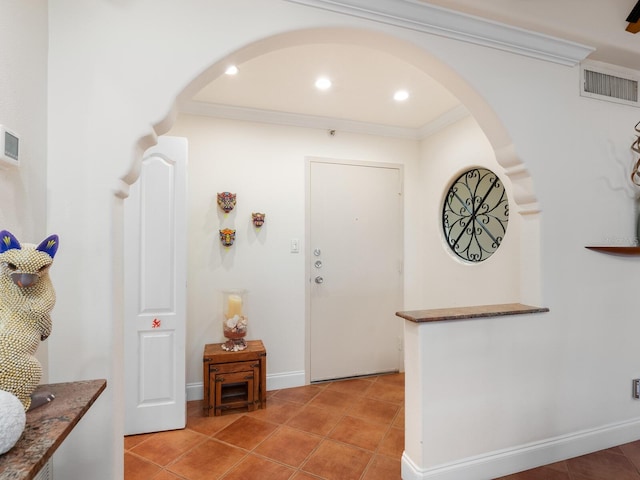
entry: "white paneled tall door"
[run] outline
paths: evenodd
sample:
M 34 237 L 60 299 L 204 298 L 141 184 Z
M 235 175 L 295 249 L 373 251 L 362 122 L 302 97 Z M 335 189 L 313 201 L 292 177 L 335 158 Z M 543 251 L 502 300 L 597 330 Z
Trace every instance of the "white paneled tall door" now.
M 130 188 L 130 195 L 125 201 L 124 291 L 125 301 L 125 435 L 185 428 L 186 423 L 185 347 L 186 329 L 186 256 L 187 252 L 186 191 L 187 139 L 175 137 L 160 137 L 156 146 L 144 153 L 139 180 Z
M 309 357 L 310 381 L 318 381 L 400 370 L 402 362 L 402 323 L 394 313 L 402 309 L 403 231 L 402 167 L 398 165 L 330 161 L 310 158 L 308 165 L 309 258 Z

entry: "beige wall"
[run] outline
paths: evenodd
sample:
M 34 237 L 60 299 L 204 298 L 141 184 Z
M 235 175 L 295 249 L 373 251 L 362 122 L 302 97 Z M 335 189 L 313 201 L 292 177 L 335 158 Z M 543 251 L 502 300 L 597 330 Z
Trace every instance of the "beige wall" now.
M 377 49 L 402 44 L 430 71 L 448 73 L 437 76 L 463 100 L 486 133 L 501 164 L 509 147 L 526 166 L 533 188 L 514 188 L 514 198 L 524 199 L 534 191 L 543 215 L 527 217 L 534 234 L 522 236 L 521 273 L 533 271 L 541 291 L 538 299 L 551 310 L 542 323 L 526 317 L 518 365 L 509 375 L 535 379 L 523 404 L 509 400 L 512 416 L 529 420 L 521 429 L 489 431 L 493 441 L 485 443 L 486 424 L 465 425 L 465 443 L 458 443 L 459 432 L 442 427 L 429 433 L 443 438 L 443 451 L 420 462 L 421 469 L 468 458 L 492 458 L 493 448 L 507 449 L 588 431 L 598 432 L 589 446 L 597 450 L 615 441 L 611 425 L 621 422 L 632 424 L 640 417 L 639 404 L 629 397 L 630 380 L 638 376 L 635 339 L 640 336 L 636 302 L 637 261 L 598 255 L 584 249 L 585 244 L 605 241 L 613 235 L 629 238 L 634 230 L 631 201 L 609 186 L 620 177 L 619 160 L 627 163 L 638 109 L 578 97 L 578 69 L 439 36 L 277 0 L 154 2 L 85 2 L 78 0 L 49 1 L 48 141 L 47 224 L 63 241 L 54 274 L 58 293 L 55 331 L 50 341 L 50 375 L 53 381 L 106 377 L 110 385 L 56 455 L 55 474 L 69 479 L 88 478 L 111 480 L 122 476 L 122 236 L 121 196 L 135 176 L 135 164 L 156 133 L 168 131 L 174 100 L 189 86 L 196 88 L 221 72 L 222 59 L 253 42 L 287 32 L 340 27 L 352 29 L 354 42 L 378 38 Z M 487 419 L 500 405 L 490 381 L 479 383 L 474 395 L 443 399 L 460 411 L 475 410 L 475 418 Z M 473 343 L 477 337 L 488 347 L 504 338 L 499 323 L 442 333 L 443 351 L 450 336 Z M 464 364 L 490 368 L 492 359 L 469 352 L 455 363 L 438 365 L 438 375 L 453 379 Z M 33 77 L 25 69 L 13 86 Z M 10 55 L 2 65 L 12 65 L 20 56 Z M 430 286 L 425 279 L 419 287 L 427 292 Z M 420 272 L 412 272 L 412 282 L 423 276 Z M 39 173 L 31 172 L 28 181 L 36 181 Z M 502 363 L 510 366 L 510 355 Z M 37 144 L 44 150 L 44 138 Z
M 189 384 L 202 384 L 202 351 L 204 343 L 224 341 L 219 321 L 221 289 L 233 287 L 249 289 L 248 306 L 250 310 L 249 336 L 263 340 L 269 352 L 268 385 L 269 389 L 302 385 L 305 380 L 305 294 L 307 282 L 305 274 L 305 179 L 308 156 L 347 160 L 402 164 L 409 179 L 416 176 L 419 151 L 417 141 L 342 132 L 330 137 L 326 130 L 292 127 L 217 119 L 191 115 L 180 115 L 169 134 L 188 138 L 189 145 L 189 238 L 187 380 Z M 216 192 L 237 192 L 237 207 L 225 216 L 215 204 Z M 237 229 L 236 242 L 231 250 L 220 247 L 218 229 L 227 226 Z M 250 215 L 253 210 L 266 212 L 266 223 L 259 231 L 253 228 Z M 405 187 L 405 203 L 413 204 L 417 194 L 415 185 Z M 411 224 L 407 240 L 411 252 L 415 252 L 416 239 Z M 300 239 L 300 253 L 290 253 L 291 238 Z M 407 262 L 415 264 L 414 253 Z M 354 185 L 355 196 L 359 185 Z
M 20 136 L 20 167 L 0 167 L 0 229 L 10 230 L 21 242 L 38 243 L 51 233 L 47 228 L 47 47 L 48 36 L 46 0 L 29 2 L 3 1 L 0 5 L 0 46 L 0 123 Z M 43 366 L 43 382 L 48 379 L 48 367 L 47 342 L 40 344 L 37 356 Z M 56 284 L 55 266 L 51 274 Z M 56 327 L 54 310 L 53 332 Z

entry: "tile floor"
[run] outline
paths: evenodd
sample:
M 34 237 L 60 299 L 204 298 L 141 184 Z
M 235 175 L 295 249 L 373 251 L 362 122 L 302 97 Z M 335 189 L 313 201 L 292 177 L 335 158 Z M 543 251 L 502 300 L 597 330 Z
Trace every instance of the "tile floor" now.
M 503 477 L 496 480 L 640 480 L 640 440 L 608 449 L 519 473 Z
M 267 408 L 246 413 L 234 413 L 216 417 L 203 417 L 201 401 L 188 402 L 187 429 L 125 437 L 125 480 L 400 480 L 400 457 L 404 449 L 404 377 L 401 373 L 318 384 L 295 388 L 268 392 Z M 640 441 L 638 441 L 501 478 L 495 480 L 640 480 Z
M 392 374 L 317 384 L 268 392 L 267 409 L 209 417 L 202 416 L 202 401 L 188 402 L 186 429 L 125 437 L 125 480 L 400 480 L 400 461 L 404 446 L 404 374 Z

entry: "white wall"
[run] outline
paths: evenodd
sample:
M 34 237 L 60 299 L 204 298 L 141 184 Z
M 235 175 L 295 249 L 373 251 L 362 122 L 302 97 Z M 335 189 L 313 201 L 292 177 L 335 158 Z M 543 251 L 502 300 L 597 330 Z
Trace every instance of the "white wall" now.
M 20 168 L 10 167 L 0 167 L 0 229 L 10 230 L 21 242 L 38 243 L 52 232 L 47 231 L 47 190 L 46 186 L 47 172 L 47 29 L 47 1 L 22 2 L 5 0 L 0 3 L 0 46 L 0 123 L 20 136 Z M 37 357 L 43 365 L 43 381 L 47 382 L 47 342 L 40 344 Z M 55 265 L 51 272 L 55 288 L 56 280 Z M 55 310 L 53 316 L 53 334 L 56 328 Z
M 518 155 L 530 171 L 543 213 L 539 219 L 541 256 L 536 248 L 522 251 L 525 271 L 540 272 L 543 305 L 552 309 L 548 315 L 522 317 L 526 346 L 502 358 L 507 364 L 515 354 L 536 380 L 524 404 L 510 401 L 510 418 L 528 419 L 517 431 L 500 431 L 487 446 L 478 438 L 482 423 L 459 448 L 454 445 L 461 432 L 450 429 L 439 431 L 445 448 L 420 466 L 425 468 L 469 455 L 492 455 L 487 449 L 512 446 L 636 419 L 640 416 L 640 403 L 630 400 L 630 379 L 638 376 L 635 340 L 640 334 L 635 302 L 639 259 L 610 257 L 584 250 L 583 246 L 617 234 L 628 238 L 633 230 L 629 200 L 607 186 L 606 178 L 619 175 L 616 158 L 627 159 L 639 110 L 577 97 L 578 69 L 545 62 L 406 29 L 275 0 L 198 1 L 158 4 L 152 1 L 87 3 L 80 0 L 58 0 L 49 3 L 49 13 L 48 227 L 61 235 L 65 253 L 56 258 L 56 329 L 50 341 L 50 378 L 55 381 L 105 377 L 110 386 L 56 454 L 55 473 L 64 478 L 114 479 L 122 476 L 122 421 L 121 201 L 114 196 L 136 177 L 133 165 L 152 137 L 154 124 L 162 134 L 170 123 L 170 108 L 175 98 L 200 75 L 193 85 L 201 85 L 222 71 L 215 63 L 250 43 L 272 35 L 305 28 L 348 27 L 358 29 L 353 39 L 381 33 L 380 49 L 406 42 L 407 49 L 424 52 L 422 65 L 437 79 L 454 79 L 446 84 L 464 101 L 475 95 L 476 102 L 469 108 L 484 128 L 487 124 L 482 105 L 491 107 L 490 115 L 501 121 Z M 477 333 L 485 346 L 519 331 L 500 331 L 500 322 L 466 328 L 464 323 L 439 338 L 446 343 L 453 332 L 456 340 L 473 342 Z M 478 419 L 496 410 L 495 403 L 476 404 L 476 396 L 456 397 L 456 411 L 475 410 Z M 440 377 L 454 377 L 459 366 L 486 358 L 470 350 L 453 364 L 440 363 Z M 493 385 L 489 382 L 477 385 L 479 395 L 489 398 Z M 490 368 L 497 358 L 490 356 L 483 366 Z M 593 447 L 606 446 L 610 439 L 600 439 Z M 410 275 L 416 282 L 423 274 L 414 270 Z M 493 130 L 486 135 L 496 148 L 495 138 Z M 24 82 L 32 76 L 25 71 L 20 78 Z
M 217 119 L 191 115 L 179 115 L 169 134 L 186 137 L 189 143 L 189 250 L 187 364 L 187 384 L 202 383 L 202 352 L 204 344 L 224 341 L 220 322 L 221 304 L 220 291 L 226 288 L 245 288 L 249 290 L 247 301 L 249 320 L 248 338 L 262 338 L 268 352 L 268 387 L 296 386 L 305 380 L 305 290 L 308 283 L 305 273 L 305 190 L 306 156 L 403 164 L 406 178 L 416 177 L 419 144 L 414 140 L 356 134 L 339 131 L 332 137 L 323 129 L 300 128 Z M 237 194 L 237 207 L 227 216 L 216 205 L 216 192 L 229 191 Z M 228 250 L 220 245 L 217 230 L 225 227 L 236 228 L 236 243 Z M 266 212 L 266 224 L 258 231 L 251 223 L 251 211 Z M 417 194 L 413 185 L 406 185 L 405 202 L 412 205 Z M 290 253 L 291 238 L 300 239 L 300 253 Z M 410 230 L 409 252 L 415 251 L 415 240 Z M 406 260 L 409 265 L 417 262 L 411 253 Z M 359 186 L 353 185 L 355 195 Z
M 634 244 L 633 202 L 624 189 L 632 162 L 630 147 L 639 110 L 578 96 L 578 68 L 549 68 L 514 57 L 510 62 L 498 62 L 494 51 L 480 57 L 467 52 L 468 63 L 458 66 L 485 92 L 514 138 L 515 147 L 532 176 L 542 213 L 518 218 L 519 225 L 541 222 L 541 264 L 535 251 L 523 247 L 538 244 L 527 238 L 510 238 L 510 230 L 497 254 L 479 267 L 463 265 L 450 255 L 442 255 L 439 235 L 432 230 L 438 219 L 426 213 L 423 233 L 433 255 L 423 260 L 424 308 L 499 302 L 513 298 L 524 298 L 527 292 L 494 274 L 502 271 L 510 280 L 522 268 L 541 272 L 543 305 L 551 312 L 542 314 L 406 326 L 407 398 L 421 397 L 423 403 L 405 408 L 420 412 L 407 426 L 407 447 L 403 471 L 406 479 L 468 479 L 489 478 L 638 439 L 640 404 L 630 397 L 629 386 L 637 371 L 637 351 L 632 342 L 640 332 L 633 300 L 639 259 L 607 256 L 585 250 L 587 244 Z M 449 176 L 466 165 L 492 161 L 470 122 L 459 123 L 424 142 L 422 178 L 434 196 L 429 204 L 436 205 Z M 514 70 L 537 80 L 523 89 L 511 87 Z M 494 77 L 480 75 L 474 68 L 491 63 Z M 498 256 L 505 247 L 511 251 L 507 257 Z M 514 208 L 509 222 L 518 217 Z
M 508 303 L 521 300 L 519 280 L 521 264 L 516 259 L 520 259 L 520 214 L 511 194 L 512 187 L 503 167 L 498 164 L 490 144 L 472 117 L 467 117 L 421 141 L 420 180 L 421 203 L 424 212 L 419 218 L 420 227 L 421 270 L 422 276 L 419 303 L 406 309 L 444 308 L 448 307 Z M 503 243 L 493 255 L 483 262 L 471 264 L 460 259 L 453 253 L 444 240 L 441 226 L 444 197 L 453 180 L 471 167 L 483 167 L 494 171 L 504 183 L 509 196 L 510 208 L 509 222 Z

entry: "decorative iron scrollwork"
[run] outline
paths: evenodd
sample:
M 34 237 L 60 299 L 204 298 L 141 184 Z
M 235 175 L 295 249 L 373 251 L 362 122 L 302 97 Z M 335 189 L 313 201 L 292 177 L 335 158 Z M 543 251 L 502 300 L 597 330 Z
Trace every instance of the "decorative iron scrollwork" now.
M 474 262 L 480 262 L 490 257 L 498 248 L 502 242 L 507 228 L 509 213 L 509 204 L 507 195 L 503 184 L 495 173 L 485 168 L 474 168 L 460 175 L 449 188 L 445 199 L 442 218 L 444 234 L 449 246 L 455 254 L 466 261 Z

